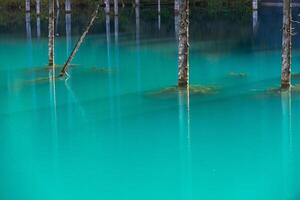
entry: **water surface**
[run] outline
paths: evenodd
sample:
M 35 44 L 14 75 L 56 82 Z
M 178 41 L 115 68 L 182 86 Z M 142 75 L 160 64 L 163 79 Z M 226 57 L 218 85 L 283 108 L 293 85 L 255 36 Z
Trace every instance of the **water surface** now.
M 47 63 L 47 20 L 41 17 L 40 22 L 34 15 L 20 16 L 21 20 L 12 27 L 11 23 L 1 26 L 0 45 L 0 131 L 0 198 L 4 200 L 18 200 L 141 199 L 172 200 L 177 199 L 234 200 L 299 200 L 300 179 L 299 138 L 300 125 L 296 122 L 300 119 L 299 108 L 300 94 L 295 93 L 282 95 L 263 91 L 279 86 L 281 61 L 281 8 L 261 8 L 258 12 L 257 22 L 253 21 L 252 12 L 237 16 L 233 14 L 210 14 L 201 9 L 192 9 L 191 24 L 190 81 L 192 85 L 214 86 L 218 91 L 207 94 L 196 94 L 174 93 L 157 95 L 158 91 L 176 85 L 177 77 L 177 46 L 175 20 L 172 8 L 162 7 L 162 13 L 159 17 L 155 7 L 144 9 L 122 9 L 118 17 L 106 17 L 101 13 L 95 26 L 81 48 L 73 62 L 74 66 L 70 71 L 71 78 L 66 81 L 32 81 L 50 75 L 45 67 Z M 78 14 L 68 14 L 60 13 L 55 44 L 55 63 L 63 64 L 84 27 L 89 11 Z M 296 35 L 293 48 L 293 72 L 299 72 L 299 41 Z M 299 25 L 295 25 L 295 32 L 299 31 Z M 298 79 L 294 78 L 292 83 L 297 84 Z M 298 10 L 294 9 L 296 19 Z

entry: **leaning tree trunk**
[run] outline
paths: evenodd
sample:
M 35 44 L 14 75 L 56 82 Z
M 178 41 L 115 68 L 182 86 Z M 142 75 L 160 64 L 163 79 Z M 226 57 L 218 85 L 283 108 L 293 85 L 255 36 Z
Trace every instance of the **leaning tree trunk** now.
M 55 0 L 50 0 L 49 3 L 49 23 L 48 30 L 49 28 L 48 39 L 48 52 L 49 66 L 55 67 L 54 66 L 54 29 L 55 25 L 54 18 Z
M 184 87 L 188 86 L 189 78 L 189 0 L 181 0 L 180 3 L 180 7 L 179 12 L 180 16 L 179 35 L 178 56 L 178 86 L 180 87 Z
M 71 62 L 75 56 L 79 49 L 85 37 L 89 31 L 89 30 L 93 24 L 98 14 L 100 6 L 99 2 L 96 8 L 96 9 L 92 15 L 91 19 L 85 30 L 77 42 L 74 49 L 73 50 L 71 54 L 68 58 L 67 61 L 64 66 L 59 76 L 61 77 L 65 76 L 66 73 Z
M 283 18 L 282 47 L 282 66 L 281 83 L 281 87 L 282 89 L 286 89 L 290 88 L 291 84 L 291 33 L 292 29 L 291 28 L 291 0 L 284 0 L 283 3 Z

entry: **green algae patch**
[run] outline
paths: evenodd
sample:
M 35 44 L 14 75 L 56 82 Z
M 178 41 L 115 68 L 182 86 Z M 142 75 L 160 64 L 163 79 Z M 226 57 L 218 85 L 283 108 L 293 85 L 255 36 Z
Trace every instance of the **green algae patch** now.
M 34 67 L 27 69 L 27 71 L 32 72 L 46 72 L 53 69 L 53 67 L 48 65 L 44 66 Z M 56 64 L 54 67 L 56 71 L 61 71 L 64 65 L 62 64 Z M 73 68 L 79 66 L 79 64 L 70 64 L 69 68 L 70 67 L 72 67 Z
M 211 95 L 217 93 L 220 89 L 220 87 L 212 86 L 193 85 L 192 85 L 187 88 L 182 88 L 177 86 L 173 86 L 161 89 L 157 91 L 153 91 L 149 92 L 146 93 L 146 96 L 159 97 L 169 96 L 173 95 L 177 95 L 178 93 L 185 92 L 189 92 L 190 95 Z

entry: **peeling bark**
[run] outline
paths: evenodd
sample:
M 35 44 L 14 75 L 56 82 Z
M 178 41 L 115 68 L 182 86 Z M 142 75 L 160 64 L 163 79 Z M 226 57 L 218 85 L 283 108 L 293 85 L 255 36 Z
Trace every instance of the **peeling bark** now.
M 55 7 L 54 9 L 55 4 L 54 0 L 50 0 L 49 3 L 49 23 L 48 27 L 49 31 L 48 36 L 48 52 L 49 66 L 50 66 L 54 67 L 54 29 L 55 25 L 54 18 Z
M 178 86 L 180 87 L 184 87 L 188 86 L 189 80 L 189 0 L 181 0 L 180 5 L 179 13 L 180 17 L 179 32 L 179 36 L 178 55 Z
M 60 77 L 66 76 L 65 75 L 70 64 L 73 59 L 78 51 L 84 39 L 88 33 L 92 25 L 93 25 L 96 18 L 98 14 L 100 6 L 100 4 L 98 4 L 93 14 L 92 15 L 91 19 L 85 30 L 77 42 L 74 49 L 73 50 L 71 54 L 68 58 L 67 61 L 64 66 L 60 74 Z
M 282 40 L 282 64 L 281 83 L 281 87 L 282 89 L 286 89 L 290 88 L 291 84 L 291 29 L 291 0 L 284 0 L 283 3 L 283 21 Z

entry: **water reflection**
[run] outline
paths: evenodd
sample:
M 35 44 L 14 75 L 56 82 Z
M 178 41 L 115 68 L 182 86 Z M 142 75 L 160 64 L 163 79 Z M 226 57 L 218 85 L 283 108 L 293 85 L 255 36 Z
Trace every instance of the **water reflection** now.
M 66 13 L 65 16 L 65 21 L 66 37 L 66 44 L 67 54 L 68 56 L 71 52 L 72 44 L 71 45 L 72 41 L 72 37 L 71 39 L 72 33 L 71 35 L 72 31 L 72 27 L 71 26 L 72 22 L 71 13 Z
M 178 114 L 179 126 L 179 142 L 180 146 L 181 174 L 181 190 L 182 199 L 192 199 L 192 165 L 191 146 L 190 123 L 190 100 L 189 89 L 185 90 L 179 90 L 178 93 L 178 110 L 179 116 Z
M 286 91 L 288 92 L 281 92 L 282 118 L 282 152 L 283 178 L 282 183 L 283 181 L 283 198 L 286 199 L 294 199 L 293 194 L 294 196 L 293 190 L 294 192 L 293 183 L 293 176 L 294 178 L 292 166 L 293 166 L 293 144 L 292 123 L 292 106 L 291 91 Z

